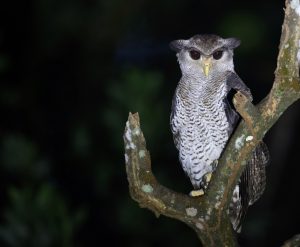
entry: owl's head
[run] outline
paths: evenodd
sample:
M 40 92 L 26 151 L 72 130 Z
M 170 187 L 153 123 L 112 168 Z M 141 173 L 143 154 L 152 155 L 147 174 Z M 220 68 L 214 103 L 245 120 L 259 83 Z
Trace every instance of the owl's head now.
M 233 58 L 233 49 L 240 45 L 240 40 L 234 38 L 230 38 L 224 39 L 216 35 L 208 34 L 210 35 L 196 35 L 191 38 L 187 40 L 176 40 L 171 42 L 170 45 L 171 49 L 177 52 L 177 55 L 181 70 L 183 75 L 195 76 L 198 77 L 207 77 L 211 75 L 218 74 L 227 71 L 234 71 Z

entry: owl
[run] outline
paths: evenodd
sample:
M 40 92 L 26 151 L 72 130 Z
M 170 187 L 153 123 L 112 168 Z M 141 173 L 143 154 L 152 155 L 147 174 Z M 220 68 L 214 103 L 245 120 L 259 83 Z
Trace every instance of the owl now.
M 191 192 L 190 196 L 196 196 L 204 194 L 212 175 L 218 164 L 218 160 L 239 120 L 239 116 L 229 102 L 228 94 L 232 89 L 240 92 L 252 100 L 251 92 L 234 70 L 233 55 L 233 50 L 241 44 L 237 38 L 222 38 L 216 35 L 196 35 L 187 40 L 176 40 L 170 43 L 170 48 L 176 52 L 182 75 L 173 97 L 170 123 L 175 145 L 179 153 L 179 159 L 183 169 L 189 178 L 194 188 Z M 249 206 L 255 202 L 263 193 L 266 180 L 265 167 L 269 159 L 268 149 L 262 141 L 253 152 L 239 181 L 234 190 L 229 209 L 229 214 L 234 230 L 239 232 L 241 228 L 241 223 Z

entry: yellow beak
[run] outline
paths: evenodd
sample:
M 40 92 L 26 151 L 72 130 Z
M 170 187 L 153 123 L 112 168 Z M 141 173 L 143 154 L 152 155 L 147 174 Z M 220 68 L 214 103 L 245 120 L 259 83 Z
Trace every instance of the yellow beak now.
M 205 76 L 208 76 L 209 73 L 211 68 L 211 58 L 204 58 L 202 62 L 202 65 Z

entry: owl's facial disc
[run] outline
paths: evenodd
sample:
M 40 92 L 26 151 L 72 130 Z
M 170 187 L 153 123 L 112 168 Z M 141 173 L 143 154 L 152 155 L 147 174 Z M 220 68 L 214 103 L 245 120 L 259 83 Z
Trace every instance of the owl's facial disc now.
M 207 57 L 202 56 L 201 59 L 201 65 L 203 69 L 203 71 L 206 77 L 208 76 L 212 65 L 212 60 L 211 56 Z

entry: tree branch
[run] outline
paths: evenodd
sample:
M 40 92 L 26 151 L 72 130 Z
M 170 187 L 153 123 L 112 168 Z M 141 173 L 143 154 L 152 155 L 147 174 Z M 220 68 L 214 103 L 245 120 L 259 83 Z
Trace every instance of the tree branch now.
M 226 243 L 230 246 L 235 246 L 236 243 L 227 214 L 224 211 L 219 202 L 213 205 L 207 202 L 210 195 L 206 194 L 201 197 L 193 197 L 175 192 L 159 184 L 155 178 L 151 170 L 151 164 L 150 155 L 147 149 L 144 137 L 140 127 L 139 118 L 138 114 L 130 114 L 126 124 L 124 137 L 126 169 L 131 197 L 138 202 L 141 207 L 146 207 L 155 213 L 156 216 L 163 215 L 182 221 L 194 229 L 202 242 L 207 243 L 211 246 L 215 244 L 221 245 Z M 219 228 L 223 228 L 223 233 L 216 238 L 214 233 Z
M 299 247 L 300 245 L 300 234 L 298 234 L 294 236 L 290 239 L 286 241 L 285 242 L 282 247 Z
M 240 93 L 235 94 L 234 104 L 243 119 L 234 133 L 219 160 L 219 164 L 213 176 L 205 195 L 195 198 L 172 191 L 158 183 L 151 170 L 151 162 L 143 134 L 140 128 L 139 118 L 138 114 L 130 114 L 126 125 L 124 137 L 126 168 L 131 196 L 143 207 L 150 209 L 158 216 L 162 214 L 181 221 L 193 228 L 205 246 L 238 246 L 227 212 L 228 207 L 232 197 L 233 190 L 246 164 L 247 160 L 256 146 L 285 110 L 294 102 L 300 98 L 300 87 L 298 71 L 299 70 L 297 56 L 300 56 L 299 48 L 300 32 L 300 6 L 299 1 L 287 0 L 284 20 L 274 83 L 269 95 L 256 106 Z

